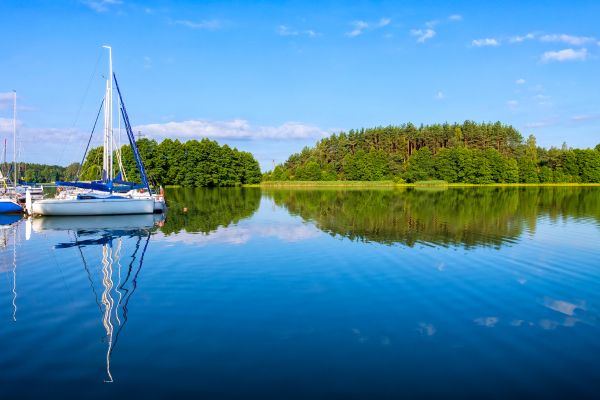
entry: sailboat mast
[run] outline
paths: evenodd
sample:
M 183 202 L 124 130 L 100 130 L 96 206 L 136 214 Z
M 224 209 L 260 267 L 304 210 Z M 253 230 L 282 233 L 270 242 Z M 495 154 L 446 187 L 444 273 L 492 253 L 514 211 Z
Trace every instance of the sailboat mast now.
M 102 47 L 109 49 L 109 75 L 106 82 L 106 90 L 104 108 L 104 130 L 103 153 L 103 175 L 102 177 L 103 181 L 108 181 L 113 179 L 114 172 L 113 165 L 113 127 L 112 90 L 112 76 L 113 72 L 112 63 L 112 48 L 106 45 Z
M 15 194 L 16 192 L 17 178 L 16 159 L 16 155 L 17 151 L 16 148 L 16 133 L 17 99 L 17 95 L 16 90 L 13 90 L 14 99 L 13 104 L 13 162 L 14 178 L 13 185 L 15 189 Z

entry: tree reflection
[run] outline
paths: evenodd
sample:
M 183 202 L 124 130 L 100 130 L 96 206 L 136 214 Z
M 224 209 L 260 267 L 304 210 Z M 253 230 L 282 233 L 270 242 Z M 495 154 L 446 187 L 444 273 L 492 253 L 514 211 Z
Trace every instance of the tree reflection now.
M 600 191 L 596 188 L 540 187 L 507 188 L 499 187 L 480 188 L 453 188 L 446 190 L 417 190 L 413 189 L 395 190 L 270 190 L 265 192 L 276 204 L 284 207 L 292 214 L 314 222 L 318 228 L 333 235 L 340 235 L 354 240 L 413 246 L 418 243 L 428 243 L 436 245 L 485 246 L 497 247 L 515 240 L 525 231 L 535 232 L 537 218 L 544 215 L 552 219 L 571 217 L 576 218 L 589 218 L 600 222 Z
M 259 188 L 226 188 L 200 189 L 168 189 L 166 193 L 168 208 L 167 218 L 160 230 L 166 234 L 177 233 L 183 230 L 190 232 L 210 233 L 220 227 L 226 227 L 252 215 L 256 212 L 260 204 L 261 192 Z

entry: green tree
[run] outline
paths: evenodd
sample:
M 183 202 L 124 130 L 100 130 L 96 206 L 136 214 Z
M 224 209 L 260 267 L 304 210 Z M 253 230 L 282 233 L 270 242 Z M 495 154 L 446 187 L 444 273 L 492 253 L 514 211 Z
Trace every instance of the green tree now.
M 538 183 L 539 179 L 536 165 L 534 161 L 528 157 L 522 157 L 517 160 L 518 164 L 519 174 L 519 182 L 524 183 Z
M 321 180 L 321 169 L 318 163 L 314 161 L 310 161 L 305 165 L 298 169 L 298 179 L 303 180 L 312 181 Z
M 205 139 L 199 141 L 191 140 L 184 143 L 167 139 L 159 144 L 155 140 L 141 139 L 137 143 L 148 178 L 151 184 L 160 185 L 183 185 L 189 187 L 203 187 L 234 186 L 245 184 L 259 183 L 261 179 L 260 165 L 250 153 L 239 151 L 226 145 L 220 146 L 217 142 Z M 82 180 L 92 180 L 101 178 L 102 155 L 103 151 L 101 147 L 90 150 L 82 168 Z M 129 144 L 121 147 L 122 164 L 127 180 L 135 182 L 142 181 L 131 149 Z M 116 171 L 120 169 L 115 165 Z
M 547 166 L 544 166 L 540 168 L 539 177 L 539 181 L 542 183 L 550 183 L 554 181 L 554 175 L 552 170 Z
M 510 183 L 518 183 L 520 176 L 519 171 L 518 164 L 516 160 L 511 158 L 506 161 L 505 168 L 503 172 L 502 177 L 503 182 Z
M 404 177 L 407 182 L 413 182 L 430 179 L 435 177 L 435 171 L 433 157 L 431 151 L 427 147 L 423 147 L 415 152 L 410 158 L 408 162 L 408 167 Z

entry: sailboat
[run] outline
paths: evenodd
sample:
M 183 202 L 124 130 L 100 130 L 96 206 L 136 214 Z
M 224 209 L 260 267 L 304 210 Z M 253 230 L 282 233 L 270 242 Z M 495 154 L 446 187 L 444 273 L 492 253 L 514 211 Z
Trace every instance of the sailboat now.
M 0 214 L 9 213 L 22 213 L 24 208 L 17 202 L 16 193 L 17 172 L 16 167 L 16 106 L 17 98 L 16 91 L 13 91 L 13 143 L 14 147 L 13 162 L 14 177 L 13 186 L 13 192 L 8 191 L 8 187 L 6 183 L 6 178 L 2 176 L 4 191 L 0 198 Z
M 102 179 L 98 181 L 84 182 L 79 181 L 71 182 L 60 181 L 55 184 L 60 188 L 77 188 L 73 190 L 61 190 L 54 199 L 45 199 L 33 202 L 28 196 L 26 201 L 28 210 L 34 215 L 63 216 L 146 214 L 154 213 L 155 207 L 155 199 L 152 194 L 141 157 L 137 147 L 117 79 L 113 71 L 112 60 L 112 48 L 108 46 L 102 46 L 109 51 L 109 73 L 106 82 L 105 95 L 103 103 L 104 114 L 103 158 Z M 140 185 L 122 180 L 122 171 L 114 176 L 113 153 L 114 149 L 113 124 L 113 81 L 117 90 L 119 105 L 119 110 L 126 128 L 127 135 L 142 182 Z

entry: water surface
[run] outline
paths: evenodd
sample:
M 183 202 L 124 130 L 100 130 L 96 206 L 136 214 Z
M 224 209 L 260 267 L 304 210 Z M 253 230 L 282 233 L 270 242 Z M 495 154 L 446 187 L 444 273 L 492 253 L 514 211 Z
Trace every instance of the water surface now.
M 304 190 L 217 189 L 167 191 L 169 210 L 165 220 L 159 216 L 72 218 L 2 219 L 0 234 L 0 368 L 0 392 L 3 398 L 63 396 L 93 398 L 110 396 L 120 398 L 188 396 L 258 398 L 392 398 L 442 395 L 490 397 L 529 396 L 552 398 L 594 397 L 600 388 L 600 188 L 482 188 L 438 190 Z

